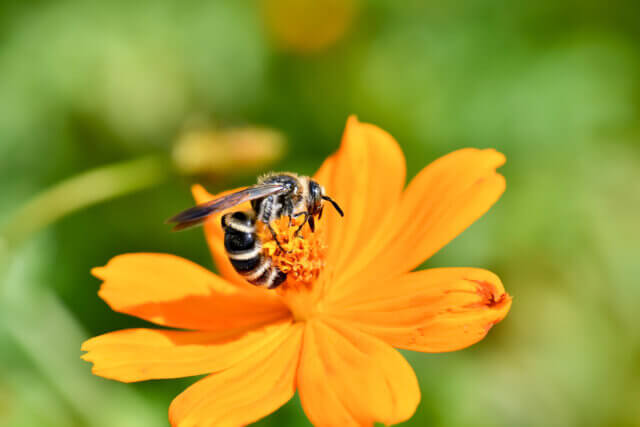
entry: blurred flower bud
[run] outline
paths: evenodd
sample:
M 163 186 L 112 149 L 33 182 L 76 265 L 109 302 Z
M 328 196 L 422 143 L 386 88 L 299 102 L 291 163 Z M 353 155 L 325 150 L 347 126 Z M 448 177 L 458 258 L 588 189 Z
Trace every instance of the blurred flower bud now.
M 241 128 L 224 130 L 195 130 L 187 131 L 179 138 L 174 147 L 172 157 L 175 165 L 180 172 L 187 175 L 202 174 L 212 174 L 247 171 L 261 168 L 272 163 L 281 158 L 285 145 L 285 137 L 279 132 L 271 129 L 254 127 Z
M 357 9 L 357 0 L 262 0 L 262 14 L 267 31 L 274 42 L 281 48 L 302 53 L 309 52 L 316 52 L 326 48 L 338 41 L 343 37 L 351 25 Z

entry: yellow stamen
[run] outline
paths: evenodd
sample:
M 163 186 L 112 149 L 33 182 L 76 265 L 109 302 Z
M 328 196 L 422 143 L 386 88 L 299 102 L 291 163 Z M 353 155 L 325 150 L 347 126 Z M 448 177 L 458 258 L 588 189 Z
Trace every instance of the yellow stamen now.
M 287 274 L 287 280 L 279 287 L 283 290 L 305 288 L 309 289 L 317 279 L 324 266 L 325 245 L 320 236 L 319 229 L 313 234 L 306 224 L 298 236 L 294 236 L 303 220 L 302 216 L 289 222 L 289 217 L 284 217 L 270 224 L 276 233 L 278 241 L 282 247 L 282 250 L 275 241 L 271 233 L 265 225 L 258 228 L 258 235 L 263 244 L 263 250 L 280 270 Z

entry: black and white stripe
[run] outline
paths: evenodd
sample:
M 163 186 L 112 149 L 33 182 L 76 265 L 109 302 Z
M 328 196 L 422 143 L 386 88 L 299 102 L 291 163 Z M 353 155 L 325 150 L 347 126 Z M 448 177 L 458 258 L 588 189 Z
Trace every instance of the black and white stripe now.
M 287 275 L 274 265 L 269 257 L 262 253 L 262 246 L 255 231 L 255 217 L 243 212 L 236 212 L 231 214 L 227 214 L 222 217 L 221 222 L 224 232 L 224 244 L 229 259 L 234 269 L 248 281 L 253 284 L 271 289 L 277 287 L 286 280 Z

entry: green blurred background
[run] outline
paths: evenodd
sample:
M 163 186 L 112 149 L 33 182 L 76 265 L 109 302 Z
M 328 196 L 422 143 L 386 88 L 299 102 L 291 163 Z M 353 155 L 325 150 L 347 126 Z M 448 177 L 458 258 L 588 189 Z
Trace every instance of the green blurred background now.
M 640 300 L 640 14 L 639 2 L 466 0 L 461 2 L 300 0 L 230 1 L 40 1 L 4 1 L 0 6 L 0 195 L 0 410 L 0 426 L 166 426 L 168 405 L 193 379 L 122 384 L 91 376 L 90 365 L 80 360 L 80 343 L 89 336 L 146 323 L 111 311 L 96 295 L 99 283 L 88 271 L 118 253 L 141 251 L 172 252 L 213 268 L 201 231 L 172 234 L 162 220 L 192 204 L 189 186 L 200 181 L 212 192 L 252 182 L 256 174 L 272 169 L 311 174 L 336 147 L 349 113 L 380 126 L 396 137 L 406 154 L 410 177 L 438 156 L 462 147 L 493 147 L 507 154 L 507 192 L 489 213 L 425 265 L 488 267 L 501 277 L 514 302 L 510 315 L 479 344 L 460 352 L 434 355 L 405 352 L 419 376 L 423 400 L 408 426 L 640 426 L 640 329 L 636 317 Z M 257 423 L 262 426 L 309 425 L 296 398 L 273 415 Z

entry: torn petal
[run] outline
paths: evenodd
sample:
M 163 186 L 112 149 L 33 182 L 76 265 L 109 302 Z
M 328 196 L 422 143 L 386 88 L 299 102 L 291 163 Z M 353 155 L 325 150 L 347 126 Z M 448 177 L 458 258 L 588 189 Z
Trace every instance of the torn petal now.
M 501 321 L 507 314 L 511 305 L 511 298 L 505 291 L 500 279 L 494 274 L 486 270 L 470 268 L 442 268 L 409 273 L 396 278 L 369 283 L 366 290 L 352 288 L 350 293 L 331 303 L 329 310 L 332 315 L 384 340 L 395 347 L 424 352 L 444 352 L 458 350 L 471 345 L 483 339 L 493 325 Z

